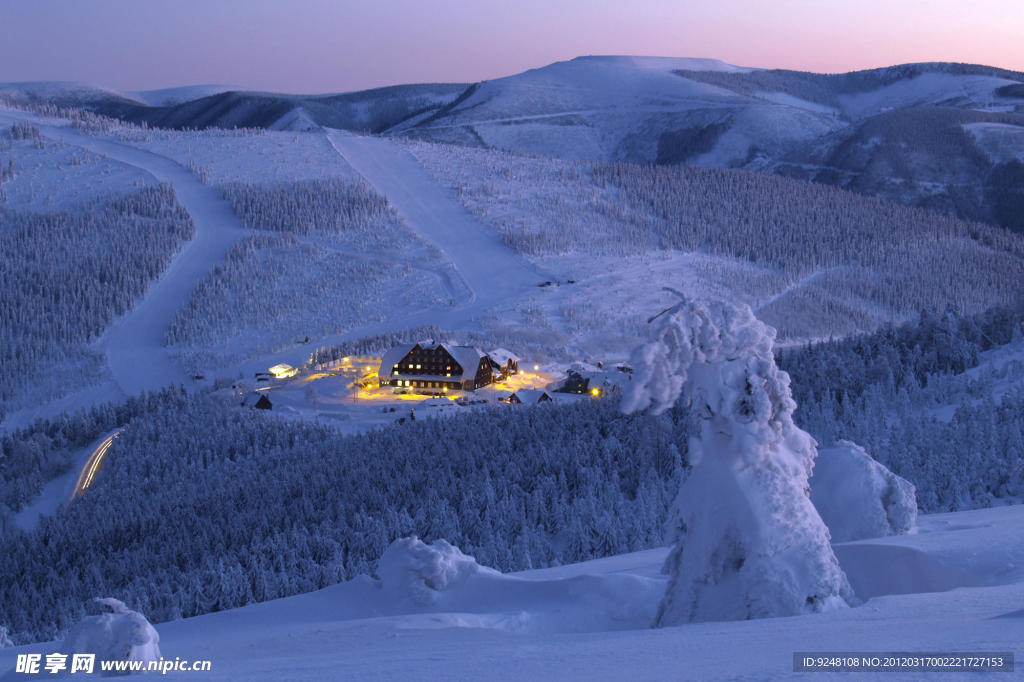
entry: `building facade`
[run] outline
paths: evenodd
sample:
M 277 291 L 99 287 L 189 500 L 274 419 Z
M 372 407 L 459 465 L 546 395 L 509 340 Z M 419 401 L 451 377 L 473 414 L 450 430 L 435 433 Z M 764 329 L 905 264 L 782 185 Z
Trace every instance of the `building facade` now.
M 472 391 L 492 383 L 493 377 L 491 360 L 486 354 L 473 347 L 426 343 L 419 343 L 393 348 L 384 354 L 378 374 L 379 385 L 426 393 L 442 393 L 451 390 Z

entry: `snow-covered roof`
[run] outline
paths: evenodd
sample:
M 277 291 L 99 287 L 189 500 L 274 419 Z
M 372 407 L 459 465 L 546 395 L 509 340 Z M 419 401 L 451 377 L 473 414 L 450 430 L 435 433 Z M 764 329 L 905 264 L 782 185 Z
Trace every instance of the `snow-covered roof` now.
M 521 389 L 512 394 L 515 396 L 524 404 L 535 404 L 540 402 L 546 396 L 548 400 L 552 398 L 546 391 L 539 389 Z
M 390 376 L 392 373 L 392 368 L 400 362 L 402 358 L 410 352 L 415 346 L 415 344 L 407 344 L 394 347 L 384 353 L 378 373 L 380 377 Z
M 408 344 L 390 349 L 383 355 L 378 376 L 383 377 L 394 376 L 391 369 L 417 346 L 427 350 L 442 348 L 447 351 L 463 370 L 461 374 L 453 372 L 452 376 L 442 376 L 414 374 L 399 373 L 400 378 L 431 381 L 447 381 L 469 379 L 475 378 L 481 358 L 486 357 L 485 353 L 474 347 L 443 344 L 428 341 L 417 344 Z
M 510 360 L 516 363 L 520 362 L 520 358 L 509 350 L 502 348 L 498 348 L 488 352 L 488 355 L 496 362 L 500 365 L 505 365 Z
M 481 358 L 486 355 L 477 348 L 468 346 L 456 346 L 444 345 L 444 347 L 452 356 L 463 369 L 463 375 L 467 378 L 475 377 Z

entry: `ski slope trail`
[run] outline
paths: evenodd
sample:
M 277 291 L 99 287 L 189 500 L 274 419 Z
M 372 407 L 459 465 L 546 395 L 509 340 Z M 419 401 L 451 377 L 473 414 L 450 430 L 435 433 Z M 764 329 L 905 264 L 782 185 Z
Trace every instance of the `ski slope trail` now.
M 174 314 L 183 306 L 199 281 L 223 260 L 231 246 L 252 232 L 233 214 L 230 204 L 212 187 L 202 184 L 187 168 L 168 158 L 114 141 L 90 136 L 65 125 L 53 125 L 21 112 L 6 112 L 9 118 L 28 121 L 37 126 L 44 135 L 141 169 L 159 181 L 172 183 L 178 201 L 190 215 L 195 225 L 195 236 L 180 249 L 159 277 L 129 311 L 111 323 L 95 346 L 105 354 L 112 377 L 123 393 L 133 395 L 183 381 L 185 377 L 182 369 L 172 358 L 164 343 L 164 335 Z
M 448 190 L 431 178 L 415 159 L 390 140 L 379 137 L 361 137 L 334 130 L 328 133 L 330 142 L 342 157 L 377 191 L 388 199 L 416 235 L 439 249 L 471 292 L 470 301 L 498 302 L 525 291 L 548 278 L 504 244 L 494 230 L 478 221 L 452 195 Z

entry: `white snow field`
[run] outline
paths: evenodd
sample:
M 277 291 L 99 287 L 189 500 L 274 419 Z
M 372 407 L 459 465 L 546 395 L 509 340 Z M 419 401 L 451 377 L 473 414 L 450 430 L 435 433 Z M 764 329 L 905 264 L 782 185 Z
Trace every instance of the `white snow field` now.
M 386 138 L 357 136 L 334 130 L 328 137 L 338 152 L 373 188 L 386 197 L 415 233 L 422 239 L 438 248 L 454 267 L 458 275 L 471 291 L 471 300 L 501 301 L 546 279 L 534 266 L 503 245 L 495 232 L 475 219 L 450 193 L 433 179 L 408 152 Z
M 448 141 L 535 153 L 569 159 L 653 161 L 663 153 L 659 135 L 698 128 L 735 116 L 729 131 L 711 152 L 696 161 L 706 165 L 745 163 L 752 142 L 763 150 L 776 150 L 823 135 L 839 126 L 832 111 L 809 108 L 806 103 L 752 98 L 717 86 L 682 77 L 675 71 L 711 71 L 742 72 L 752 70 L 710 59 L 615 56 L 585 56 L 481 83 L 470 95 L 435 120 L 423 122 L 411 129 L 401 124 L 391 131 L 430 140 Z
M 163 657 L 212 660 L 210 673 L 168 673 L 167 680 L 479 680 L 760 680 L 792 678 L 794 652 L 1019 652 L 1024 638 L 1024 507 L 1015 506 L 920 517 L 918 534 L 839 544 L 833 547 L 863 605 L 808 615 L 732 622 L 709 622 L 656 629 L 649 627 L 668 580 L 659 571 L 668 550 L 658 549 L 548 569 L 505 575 L 479 566 L 446 543 L 397 542 L 386 554 L 379 571 L 383 584 L 365 576 L 312 593 L 173 622 L 155 624 Z M 12 671 L 18 653 L 57 651 L 60 643 L 52 642 L 0 650 L 0 670 L 10 670 L 2 680 L 28 679 Z M 892 673 L 884 679 L 978 679 L 977 673 L 942 674 Z M 849 676 L 821 673 L 820 680 Z M 1012 673 L 994 679 L 1016 679 Z

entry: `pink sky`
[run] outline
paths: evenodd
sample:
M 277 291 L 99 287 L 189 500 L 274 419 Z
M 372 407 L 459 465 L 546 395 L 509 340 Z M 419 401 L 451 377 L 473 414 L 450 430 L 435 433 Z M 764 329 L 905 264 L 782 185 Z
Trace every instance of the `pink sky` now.
M 147 0 L 0 0 L 0 81 L 79 80 L 124 90 L 207 83 L 223 83 L 286 92 L 337 92 L 407 82 L 470 82 L 503 76 L 585 54 L 627 54 L 714 58 L 745 66 L 836 72 L 916 61 L 954 61 L 986 64 L 1024 71 L 1024 0 L 705 0 L 697 3 L 686 0 L 311 0 L 177 0 L 158 4 Z

